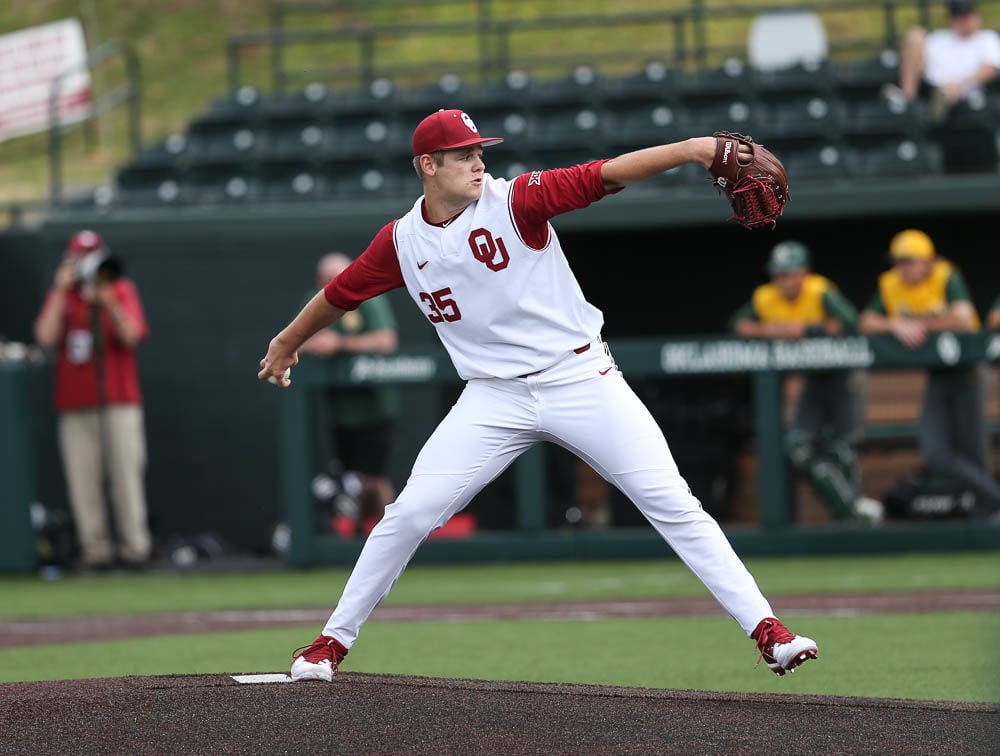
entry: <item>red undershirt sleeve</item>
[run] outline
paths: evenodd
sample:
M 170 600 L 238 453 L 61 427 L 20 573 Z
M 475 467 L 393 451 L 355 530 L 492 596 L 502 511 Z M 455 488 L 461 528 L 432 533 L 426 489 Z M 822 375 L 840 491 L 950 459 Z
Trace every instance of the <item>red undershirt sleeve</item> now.
M 523 174 L 514 179 L 511 207 L 514 221 L 524 241 L 533 249 L 543 249 L 548 242 L 549 229 L 548 222 L 553 217 L 574 210 L 584 208 L 607 195 L 601 175 L 601 167 L 607 160 L 598 160 L 566 168 L 559 168 Z
M 335 307 L 348 311 L 356 309 L 362 302 L 378 295 L 405 286 L 393 240 L 394 220 L 381 229 L 363 253 L 339 275 L 324 287 L 324 294 L 328 302 Z

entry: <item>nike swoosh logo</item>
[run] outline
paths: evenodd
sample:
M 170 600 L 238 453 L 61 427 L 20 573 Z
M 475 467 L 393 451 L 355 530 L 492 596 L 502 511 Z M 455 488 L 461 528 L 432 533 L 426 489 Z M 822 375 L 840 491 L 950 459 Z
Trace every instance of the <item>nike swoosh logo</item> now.
M 603 376 L 604 375 L 608 374 L 613 368 L 609 367 L 609 368 L 602 370 L 599 371 L 599 374 Z
M 418 269 L 422 269 L 427 265 L 429 261 L 427 260 L 417 264 Z

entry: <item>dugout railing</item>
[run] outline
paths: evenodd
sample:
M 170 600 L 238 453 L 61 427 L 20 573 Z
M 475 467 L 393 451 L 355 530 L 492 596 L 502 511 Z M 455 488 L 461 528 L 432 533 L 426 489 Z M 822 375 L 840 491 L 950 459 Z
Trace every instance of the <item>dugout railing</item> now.
M 752 384 L 759 521 L 755 527 L 722 525 L 740 553 L 819 553 L 981 549 L 1000 547 L 1000 524 L 960 518 L 928 521 L 887 520 L 877 526 L 835 523 L 821 527 L 802 527 L 795 523 L 793 494 L 783 445 L 782 375 L 787 372 L 840 367 L 882 371 L 987 362 L 1000 365 L 1000 335 L 942 333 L 920 350 L 908 350 L 890 337 L 810 338 L 795 342 L 750 341 L 732 338 L 651 339 L 609 340 L 617 361 L 627 378 L 749 374 Z M 279 493 L 291 541 L 285 557 L 294 566 L 351 562 L 361 552 L 361 540 L 346 540 L 317 528 L 316 504 L 310 489 L 316 455 L 311 393 L 325 386 L 355 386 L 370 383 L 427 384 L 460 382 L 444 352 L 439 349 L 388 356 L 358 356 L 337 362 L 303 361 L 294 371 L 295 391 L 281 392 Z M 598 531 L 561 531 L 545 526 L 546 468 L 543 445 L 538 445 L 514 462 L 516 527 L 509 531 L 478 532 L 466 538 L 429 540 L 417 555 L 430 561 L 460 561 L 634 557 L 662 555 L 666 547 L 652 528 L 614 528 Z

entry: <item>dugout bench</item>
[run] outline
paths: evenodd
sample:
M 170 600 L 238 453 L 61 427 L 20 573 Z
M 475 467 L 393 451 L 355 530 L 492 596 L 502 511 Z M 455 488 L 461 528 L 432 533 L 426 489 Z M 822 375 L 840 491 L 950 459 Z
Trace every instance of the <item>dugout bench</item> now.
M 751 381 L 758 475 L 759 523 L 754 527 L 722 525 L 738 553 L 859 553 L 892 551 L 989 549 L 1000 547 L 1000 525 L 971 521 L 886 522 L 874 527 L 853 523 L 835 523 L 819 528 L 804 528 L 793 523 L 793 503 L 783 443 L 782 376 L 785 372 L 835 368 L 860 368 L 872 371 L 957 365 L 984 361 L 1000 365 L 1000 334 L 963 334 L 941 333 L 920 350 L 908 350 L 892 337 L 809 338 L 791 342 L 716 337 L 608 340 L 617 363 L 627 378 L 673 377 L 748 373 Z M 280 392 L 280 493 L 290 541 L 285 560 L 292 566 L 353 563 L 360 552 L 362 540 L 345 540 L 317 531 L 310 482 L 315 473 L 316 448 L 315 419 L 310 410 L 312 393 L 324 386 L 355 386 L 367 383 L 426 384 L 461 383 L 443 349 L 436 347 L 389 356 L 360 356 L 334 361 L 304 361 L 295 368 L 293 388 Z M 652 526 L 568 532 L 545 527 L 546 474 L 543 445 L 537 445 L 514 462 L 516 528 L 508 531 L 481 531 L 463 539 L 426 541 L 416 553 L 415 561 L 488 561 L 658 557 L 670 552 Z

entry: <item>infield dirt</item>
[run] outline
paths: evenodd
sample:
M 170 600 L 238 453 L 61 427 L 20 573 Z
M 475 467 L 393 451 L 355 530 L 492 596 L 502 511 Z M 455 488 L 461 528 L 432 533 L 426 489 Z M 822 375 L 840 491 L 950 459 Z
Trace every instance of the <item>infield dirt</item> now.
M 456 680 L 342 672 L 330 683 L 239 684 L 229 675 L 182 675 L 0 684 L 0 753 L 7 754 L 603 754 L 996 754 L 1000 736 L 1000 706 L 989 704 L 793 695 L 725 693 L 583 685 Z M 232 612 L 141 615 L 7 622 L 0 626 L 0 647 L 59 642 L 71 624 L 74 640 L 119 638 L 228 629 L 255 619 L 259 626 L 325 621 L 328 611 L 304 610 L 296 612 Z M 372 620 L 466 618 L 641 616 L 718 613 L 718 606 L 710 600 L 380 608 Z M 990 592 L 781 597 L 782 611 L 902 612 L 935 610 L 992 611 L 1000 610 L 1000 594 Z

